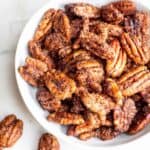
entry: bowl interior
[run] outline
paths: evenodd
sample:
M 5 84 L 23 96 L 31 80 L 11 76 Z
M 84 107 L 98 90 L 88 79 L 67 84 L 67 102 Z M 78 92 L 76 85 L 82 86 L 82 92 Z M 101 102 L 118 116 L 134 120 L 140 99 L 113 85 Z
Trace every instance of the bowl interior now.
M 46 117 L 48 113 L 41 108 L 36 99 L 36 89 L 28 85 L 21 77 L 18 72 L 18 67 L 22 65 L 24 65 L 25 59 L 28 55 L 27 46 L 28 41 L 32 39 L 35 30 L 43 14 L 47 9 L 52 8 L 64 8 L 62 7 L 70 1 L 66 0 L 62 0 L 64 1 L 56 0 L 51 0 L 48 4 L 39 10 L 31 19 L 27 24 L 20 38 L 16 52 L 15 63 L 15 69 L 17 82 L 19 89 L 21 95 L 27 107 L 32 114 L 36 119 L 47 131 L 52 133 L 64 140 L 68 142 L 74 144 L 72 143 L 77 144 L 83 147 L 95 149 L 99 148 L 101 146 L 106 147 L 118 145 L 130 142 L 136 139 L 149 132 L 150 131 L 150 127 L 147 127 L 145 130 L 134 136 L 121 135 L 113 140 L 105 142 L 96 139 L 92 139 L 88 141 L 81 141 L 73 137 L 69 137 L 66 135 L 66 131 L 65 127 L 59 125 L 52 122 L 47 122 Z M 103 5 L 111 1 L 113 0 L 104 0 L 106 1 L 100 0 L 101 1 L 93 0 L 82 0 L 82 2 L 86 2 L 99 6 Z M 150 11 L 147 7 L 142 5 L 136 0 L 137 7 L 141 10 L 145 10 Z M 80 2 L 80 0 L 72 0 L 69 2 Z

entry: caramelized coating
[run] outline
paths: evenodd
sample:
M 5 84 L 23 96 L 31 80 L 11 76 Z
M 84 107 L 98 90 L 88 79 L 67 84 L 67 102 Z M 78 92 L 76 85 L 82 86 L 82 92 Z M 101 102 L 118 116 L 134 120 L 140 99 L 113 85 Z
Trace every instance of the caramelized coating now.
M 89 32 L 89 28 L 88 21 L 86 20 L 84 21 L 84 25 L 83 29 L 80 34 L 80 41 L 83 48 L 84 48 L 93 54 L 103 59 L 113 59 L 115 54 L 114 50 L 108 43 L 104 42 L 105 37 L 100 36 L 92 32 Z
M 100 9 L 90 4 L 84 3 L 71 3 L 73 4 L 69 4 L 65 6 L 65 8 L 67 13 L 70 13 L 77 16 L 85 18 L 99 18 L 100 16 Z
M 113 60 L 109 60 L 109 59 L 107 60 L 106 71 L 109 76 L 116 77 L 120 76 L 124 70 L 126 65 L 127 60 L 127 56 L 125 51 L 122 50 L 120 46 L 119 41 L 116 40 L 112 42 L 112 47 L 113 47 L 115 52 L 115 56 Z
M 144 99 L 144 101 L 146 101 L 149 105 L 150 103 L 150 85 L 149 87 L 145 89 L 142 91 L 141 90 L 141 95 Z
M 70 21 L 68 17 L 62 10 L 58 10 L 54 18 L 53 27 L 53 28 L 56 33 L 60 33 L 69 41 L 71 37 L 71 30 Z
M 97 131 L 96 129 L 96 136 L 102 140 L 106 141 L 104 140 L 110 140 L 114 138 L 120 134 L 120 132 L 115 130 L 111 127 L 110 127 L 102 126 L 104 127 L 100 127 Z
M 80 89 L 79 94 L 83 103 L 89 110 L 98 114 L 102 124 L 105 124 L 106 120 L 106 116 L 110 111 L 110 110 L 114 109 L 115 105 L 115 104 L 112 100 L 111 98 L 106 95 L 95 93 L 90 93 L 85 90 L 81 90 Z
M 40 22 L 36 31 L 33 38 L 36 42 L 37 41 L 44 39 L 46 35 L 50 32 L 51 32 L 51 31 L 53 24 L 53 19 L 55 15 L 56 11 L 53 9 L 48 9 L 50 10 L 46 11 Z
M 124 16 L 131 15 L 132 15 L 136 12 L 136 8 L 134 3 L 132 1 L 128 0 L 119 0 L 121 1 L 114 2 L 104 6 L 101 9 L 101 16 L 103 20 L 109 23 L 116 24 L 122 23 L 124 20 Z
M 120 106 L 122 106 L 124 98 L 120 89 L 119 88 L 119 87 L 116 81 L 110 78 L 107 78 L 105 81 L 105 86 L 104 86 L 105 88 L 105 92 L 115 100 L 117 105 Z
M 89 89 L 91 89 L 97 91 L 101 91 L 101 86 L 100 84 L 104 77 L 104 72 L 102 64 L 98 61 L 91 57 L 89 53 L 83 50 L 79 50 L 72 53 L 66 57 L 63 61 L 63 62 L 65 66 L 64 72 L 68 73 L 70 76 L 76 80 L 78 85 L 81 86 L 83 86 Z
M 0 123 L 0 147 L 6 148 L 9 147 L 13 146 L 19 139 L 21 137 L 23 130 L 23 122 L 21 120 L 17 119 L 15 115 L 9 115 L 5 117 Z
M 150 59 L 150 44 L 149 46 L 150 38 L 150 28 L 149 30 L 150 22 L 150 15 L 147 13 L 141 12 L 137 12 L 134 16 L 133 18 L 129 17 L 125 20 L 125 30 L 129 33 L 124 33 L 122 36 L 121 40 L 123 48 L 126 50 L 130 58 L 133 59 L 134 62 L 138 64 L 147 64 Z
M 114 7 L 115 7 L 120 11 L 126 16 L 127 15 L 133 15 L 136 11 L 136 7 L 134 2 L 130 0 L 121 0 L 113 3 Z
M 67 39 L 66 41 L 66 38 L 60 33 L 51 33 L 51 34 L 47 36 L 44 44 L 46 48 L 47 49 L 52 53 L 58 52 L 58 50 L 67 46 L 68 46 L 69 43 Z
M 71 98 L 73 93 L 76 91 L 76 84 L 73 80 L 63 73 L 55 70 L 50 70 L 52 71 L 47 72 L 45 78 L 45 83 L 51 94 L 58 100 L 63 100 L 67 98 Z
M 124 16 L 113 4 L 108 5 L 104 6 L 103 6 L 101 10 L 101 16 L 103 20 L 109 23 L 115 24 L 119 24 L 119 23 L 123 22 Z
M 41 137 L 39 143 L 38 150 L 60 150 L 60 145 L 57 139 L 54 135 L 48 133 L 44 133 Z
M 64 112 L 53 112 L 55 113 L 50 113 L 47 118 L 49 122 L 50 121 L 53 121 L 62 125 L 76 125 L 83 124 L 84 122 L 84 118 L 79 114 L 70 113 Z
M 122 133 L 134 134 L 144 129 L 150 122 L 149 117 L 150 107 L 149 109 L 150 101 L 150 43 L 150 16 L 148 12 L 144 12 L 137 10 L 135 3 L 129 0 L 118 0 L 110 3 L 101 7 L 94 6 L 87 3 L 73 3 L 65 5 L 65 10 L 61 9 L 56 10 L 50 9 L 46 12 L 39 23 L 34 35 L 28 44 L 28 49 L 30 56 L 26 60 L 25 65 L 19 68 L 19 73 L 26 82 L 33 86 L 38 88 L 36 96 L 37 100 L 43 109 L 49 112 L 47 119 L 62 125 L 69 126 L 66 134 L 78 137 L 80 140 L 86 140 L 95 137 L 104 140 L 110 140 Z M 46 149 L 59 149 L 59 144 L 52 135 L 44 134 L 40 140 L 39 149 L 43 150 Z
M 127 134 L 134 135 L 132 134 L 136 134 L 142 130 L 147 126 L 150 124 L 150 107 L 148 106 L 146 106 L 143 110 L 143 111 L 137 113 L 131 125 L 130 126 L 129 131 L 128 129 Z
M 114 113 L 114 122 L 115 130 L 122 132 L 126 132 L 128 130 L 131 123 L 137 111 L 136 108 L 134 101 L 132 99 L 128 98 L 129 99 L 125 99 L 124 102 L 123 106 L 120 108 L 121 107 L 115 108 Z
M 97 114 L 89 112 L 87 112 L 86 116 L 87 120 L 83 123 L 76 126 L 71 126 L 71 128 L 69 128 L 68 133 L 68 135 L 78 136 L 83 133 L 88 132 L 89 132 L 100 127 L 101 123 L 101 122 Z
M 144 90 L 144 89 L 149 87 L 150 83 L 150 73 L 148 69 L 146 69 L 148 68 L 144 66 L 141 66 L 134 68 L 129 71 L 131 72 L 125 73 L 118 81 L 118 85 L 119 83 L 120 89 L 121 89 L 124 96 L 131 96 L 135 94 Z
M 19 72 L 23 79 L 31 85 L 37 87 L 42 86 L 44 85 L 43 76 L 45 73 L 46 72 L 48 71 L 48 65 L 45 63 L 37 59 L 31 58 L 32 57 L 28 57 L 26 58 L 26 62 L 25 66 L 23 66 L 19 68 Z
M 38 90 L 37 93 L 37 99 L 39 102 L 42 108 L 49 111 L 58 111 L 56 110 L 60 109 L 61 105 L 61 102 L 60 101 L 55 99 L 49 91 L 49 90 L 45 88 L 42 88 Z
M 49 71 L 51 69 L 55 67 L 53 66 L 55 66 L 53 61 L 49 54 L 50 53 L 46 50 L 43 50 L 40 45 L 40 44 L 35 41 L 32 40 L 31 42 L 30 40 L 28 44 L 29 52 L 33 58 L 38 59 L 47 64 L 48 66 Z
M 76 73 L 75 78 L 79 85 L 82 86 L 87 87 L 89 89 L 93 89 L 95 91 L 99 91 L 97 92 L 101 91 L 101 86 L 100 84 L 104 77 L 104 72 L 102 64 L 101 64 L 97 61 L 93 59 L 94 60 L 88 60 L 82 61 L 77 63 L 76 68 L 77 69 Z

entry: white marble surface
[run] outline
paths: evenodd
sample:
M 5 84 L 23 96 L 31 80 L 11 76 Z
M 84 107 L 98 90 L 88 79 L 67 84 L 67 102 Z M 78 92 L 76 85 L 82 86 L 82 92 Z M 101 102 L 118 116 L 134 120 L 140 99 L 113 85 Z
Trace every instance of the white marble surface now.
M 24 127 L 24 134 L 14 147 L 10 148 L 12 150 L 36 150 L 37 148 L 38 139 L 43 132 L 45 132 L 42 128 L 34 119 L 28 111 L 24 105 L 19 94 L 16 84 L 14 72 L 14 56 L 17 42 L 21 32 L 25 24 L 31 16 L 37 10 L 49 0 L 0 0 L 1 1 L 0 8 L 0 19 L 1 17 L 0 26 L 0 63 L 1 61 L 0 70 L 0 113 L 0 119 L 1 119 L 6 115 L 10 113 L 14 113 L 25 122 Z M 143 139 L 139 139 L 135 142 L 125 145 L 121 147 L 116 147 L 117 150 L 129 149 L 127 150 L 134 149 L 139 150 L 143 149 L 147 150 L 149 148 L 143 148 L 143 146 L 146 147 L 150 146 L 149 142 L 148 141 L 149 137 L 148 136 Z M 65 142 L 60 140 L 61 144 L 61 150 L 71 150 L 76 149 L 81 150 L 80 148 L 76 148 L 71 145 L 67 145 Z M 142 0 L 143 3 L 150 6 L 150 1 L 146 0 Z M 106 149 L 109 150 L 109 148 Z

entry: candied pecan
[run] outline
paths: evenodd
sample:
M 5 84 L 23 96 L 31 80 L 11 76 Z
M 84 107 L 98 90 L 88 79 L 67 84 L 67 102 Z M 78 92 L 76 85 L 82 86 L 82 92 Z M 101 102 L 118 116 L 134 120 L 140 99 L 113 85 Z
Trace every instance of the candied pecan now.
M 104 86 L 105 90 L 105 94 L 106 92 L 109 96 L 113 97 L 116 102 L 117 105 L 121 106 L 123 103 L 124 98 L 120 89 L 119 88 L 119 87 L 116 81 L 110 78 L 107 78 L 105 81 Z
M 76 66 L 76 70 L 77 70 L 75 74 L 75 78 L 79 85 L 82 86 L 87 87 L 89 89 L 93 89 L 95 91 L 101 91 L 101 86 L 100 84 L 104 77 L 104 72 L 102 64 L 97 61 L 93 59 L 89 60 L 86 60 L 78 62 L 77 62 Z
M 53 28 L 56 33 L 60 33 L 69 41 L 70 41 L 71 35 L 71 30 L 70 21 L 68 17 L 62 10 L 58 10 L 56 14 L 55 15 L 53 24 Z
M 9 115 L 3 119 L 0 123 L 0 147 L 4 147 L 4 148 L 13 146 L 18 140 L 21 136 L 23 131 L 23 122 L 21 120 L 17 119 L 15 115 Z
M 103 20 L 109 23 L 118 24 L 122 22 L 123 22 L 124 18 L 124 15 L 116 8 L 115 8 L 113 4 L 108 4 L 110 5 L 103 6 L 101 9 L 101 16 Z
M 142 91 L 141 90 L 141 94 L 144 100 L 145 101 L 150 104 L 150 85 L 149 87 L 145 89 Z
M 37 93 L 37 99 L 39 102 L 42 108 L 49 111 L 57 111 L 61 106 L 61 102 L 60 101 L 55 99 L 49 91 L 49 90 L 45 88 L 42 88 L 38 90 Z
M 121 1 L 114 2 L 113 5 L 115 7 L 120 11 L 126 16 L 127 15 L 133 15 L 136 11 L 136 7 L 134 2 L 130 0 L 119 0 Z
M 73 80 L 63 73 L 59 71 L 54 70 L 50 70 L 52 71 L 47 72 L 45 76 L 45 83 L 51 94 L 58 100 L 63 100 L 67 98 L 70 98 L 75 91 L 76 89 L 76 84 Z
M 39 143 L 38 150 L 60 150 L 60 145 L 57 139 L 54 135 L 48 133 L 44 133 L 41 137 Z
M 145 106 L 147 107 L 144 107 L 143 111 L 139 111 L 136 115 L 131 125 L 130 126 L 129 130 L 126 132 L 131 135 L 132 135 L 137 133 L 144 129 L 144 128 L 150 124 L 150 107 L 149 106 Z
M 41 20 L 35 33 L 33 39 L 37 41 L 42 40 L 44 38 L 45 38 L 46 35 L 50 32 L 51 32 L 52 27 L 53 23 L 53 19 L 55 15 L 56 11 L 57 10 L 51 9 L 49 9 L 49 10 L 45 12 L 44 16 L 42 18 L 42 20 Z
M 80 114 L 71 113 L 63 112 L 58 112 L 60 111 L 49 114 L 47 118 L 49 121 L 53 121 L 62 125 L 76 125 L 84 123 L 84 119 L 83 118 Z
M 119 83 L 120 89 L 121 89 L 124 96 L 131 96 L 135 94 L 144 90 L 144 89 L 149 87 L 150 83 L 150 72 L 147 68 L 146 66 L 141 66 L 134 68 L 129 71 L 131 72 L 125 73 L 118 81 L 118 85 Z
M 46 71 L 48 71 L 48 65 L 45 63 L 37 59 L 31 58 L 32 57 L 28 57 L 26 58 L 26 62 L 25 66 L 23 66 L 19 68 L 19 72 L 23 79 L 31 85 L 34 86 L 43 86 L 44 84 L 43 80 L 43 76 Z
M 56 52 L 60 49 L 68 45 L 69 44 L 65 37 L 60 33 L 52 33 L 47 36 L 44 44 L 47 49 L 51 52 Z
M 132 99 L 128 98 L 129 99 L 125 99 L 124 102 L 123 106 L 121 107 L 115 108 L 114 111 L 114 122 L 115 130 L 122 132 L 124 132 L 128 130 L 131 123 L 137 111 L 136 108 L 134 101 Z
M 79 93 L 79 97 L 80 96 L 82 101 L 86 108 L 90 109 L 89 110 L 98 114 L 100 118 L 102 124 L 105 124 L 106 120 L 106 116 L 113 108 L 114 110 L 115 104 L 110 97 L 107 96 L 107 95 L 95 93 L 90 93 L 87 91 L 83 89 L 80 89 Z
M 70 13 L 77 16 L 87 18 L 99 18 L 100 16 L 100 9 L 90 4 L 84 3 L 71 3 L 73 4 L 69 4 L 65 6 L 66 12 Z
M 47 64 L 49 69 L 54 68 L 54 66 L 55 66 L 53 61 L 51 57 L 50 56 L 48 51 L 44 49 L 45 50 L 41 49 L 41 48 L 40 44 L 35 41 L 31 40 L 33 41 L 29 41 L 28 45 L 29 49 L 29 51 L 32 57 L 36 59 L 38 59 L 42 61 Z
M 97 114 L 89 112 L 86 113 L 86 118 L 87 118 L 85 122 L 76 126 L 71 126 L 71 128 L 69 128 L 68 133 L 68 135 L 78 136 L 83 133 L 88 132 L 89 132 L 100 127 L 101 123 L 101 122 Z
M 147 64 L 150 59 L 150 50 L 149 52 L 150 46 L 149 44 L 150 40 L 150 27 L 149 29 L 150 23 L 150 15 L 147 13 L 141 12 L 137 12 L 132 18 L 130 17 L 126 18 L 125 23 L 125 30 L 129 33 L 124 33 L 122 36 L 121 40 L 123 48 L 126 50 L 130 58 L 133 59 L 134 62 L 138 64 Z
M 108 59 L 107 61 L 106 70 L 107 74 L 113 77 L 117 77 L 121 75 L 125 68 L 126 63 L 127 61 L 127 57 L 126 52 L 122 50 L 120 46 L 119 41 L 115 40 L 111 42 L 111 44 L 114 49 L 115 53 L 115 55 L 113 59 L 111 60 Z
M 96 136 L 97 133 L 94 131 L 88 131 L 90 132 L 86 132 L 79 135 L 79 139 L 81 140 L 85 140 L 84 141 L 89 139 L 93 137 L 97 137 Z
M 102 140 L 110 140 L 114 138 L 120 134 L 120 133 L 121 132 L 117 131 L 111 127 L 101 126 L 103 127 L 101 127 L 95 131 L 96 133 L 95 132 L 96 136 L 96 137 L 100 138 Z

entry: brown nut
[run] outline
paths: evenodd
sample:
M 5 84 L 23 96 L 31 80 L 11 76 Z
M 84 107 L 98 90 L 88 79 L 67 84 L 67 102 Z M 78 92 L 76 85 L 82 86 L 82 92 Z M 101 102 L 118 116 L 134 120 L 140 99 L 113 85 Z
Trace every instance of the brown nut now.
M 129 71 L 131 72 L 125 73 L 118 81 L 118 85 L 119 83 L 120 88 L 122 91 L 123 96 L 131 96 L 135 94 L 144 90 L 144 89 L 149 87 L 150 83 L 150 73 L 146 66 L 140 66 L 138 67 L 133 68 Z
M 51 134 L 47 133 L 46 133 L 42 135 L 39 142 L 38 150 L 60 150 L 60 145 L 56 137 Z
M 96 18 L 100 17 L 100 9 L 90 4 L 84 3 L 71 3 L 73 4 L 69 4 L 65 6 L 66 12 L 69 13 L 70 13 L 77 16 L 87 18 Z
M 23 79 L 31 85 L 36 87 L 43 86 L 44 84 L 43 79 L 43 75 L 46 74 L 44 73 L 48 71 L 48 65 L 45 63 L 37 59 L 35 59 L 31 57 L 27 57 L 26 59 L 26 63 L 25 66 L 23 66 L 19 68 L 19 72 Z
M 46 35 L 51 31 L 53 23 L 53 18 L 56 12 L 54 9 L 48 9 L 50 10 L 46 11 L 40 22 L 36 31 L 34 35 L 33 39 L 37 41 L 42 40 L 44 38 L 45 38 Z
M 23 122 L 21 120 L 17 119 L 15 115 L 9 115 L 3 119 L 0 123 L 0 147 L 4 147 L 4 148 L 13 146 L 18 140 L 21 136 L 23 131 Z
M 128 98 L 129 99 L 125 99 L 124 102 L 124 103 L 122 107 L 115 108 L 114 113 L 114 122 L 115 130 L 122 132 L 124 132 L 128 130 L 131 123 L 137 111 L 136 108 L 135 104 L 133 100 Z
M 144 101 L 146 101 L 149 105 L 150 103 L 150 87 L 147 88 L 142 91 L 141 92 L 141 96 L 143 97 Z
M 83 117 L 79 114 L 72 113 L 62 112 L 53 112 L 55 113 L 50 113 L 47 118 L 49 121 L 53 121 L 62 125 L 76 125 L 84 123 L 84 121 Z
M 108 4 L 110 5 L 103 6 L 101 10 L 101 15 L 103 20 L 109 23 L 118 24 L 122 22 L 124 18 L 124 16 L 118 9 L 113 6 L 113 4 Z
M 107 62 L 106 69 L 107 74 L 113 77 L 117 77 L 121 75 L 125 68 L 127 60 L 127 56 L 125 51 L 122 50 L 120 46 L 119 41 L 116 40 L 112 42 L 112 47 L 113 47 L 115 52 L 115 56 L 114 59 L 110 60 L 108 58 Z
M 39 102 L 42 108 L 49 111 L 57 111 L 61 106 L 61 102 L 60 101 L 55 99 L 49 91 L 48 89 L 44 88 L 40 88 L 37 92 L 37 99 Z
M 90 93 L 83 89 L 82 91 L 82 88 L 79 92 L 79 94 L 83 103 L 87 109 L 88 109 L 93 112 L 98 114 L 101 121 L 101 124 L 105 124 L 106 120 L 106 116 L 113 108 L 114 110 L 115 104 L 110 97 L 107 96 L 107 95 L 95 93 Z
M 76 83 L 70 78 L 65 74 L 61 72 L 54 70 L 50 70 L 52 71 L 47 72 L 45 78 L 45 83 L 47 87 L 52 95 L 53 96 L 58 100 L 65 100 L 67 98 L 71 98 L 72 94 L 76 91 Z

